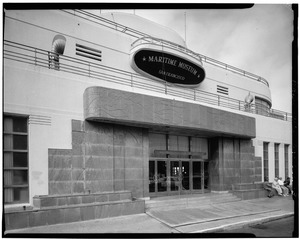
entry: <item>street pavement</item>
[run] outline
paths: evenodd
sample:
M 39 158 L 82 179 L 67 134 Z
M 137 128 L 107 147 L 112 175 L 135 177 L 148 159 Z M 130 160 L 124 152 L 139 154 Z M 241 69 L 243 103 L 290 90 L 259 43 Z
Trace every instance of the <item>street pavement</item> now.
M 294 215 L 294 201 L 291 196 L 285 197 L 276 196 L 272 198 L 265 198 L 215 204 L 211 204 L 202 206 L 166 210 L 162 211 L 158 210 L 151 210 L 145 213 L 141 214 L 94 220 L 37 227 L 7 231 L 5 234 L 34 234 L 38 233 L 53 234 L 62 234 L 66 233 L 71 234 L 91 234 L 89 233 L 97 234 L 108 233 L 112 234 L 117 233 L 161 233 L 216 233 L 241 228 L 246 225 L 250 226 L 278 219 L 290 217 Z
M 292 216 L 290 217 L 284 218 L 272 221 L 267 222 L 260 224 L 245 226 L 241 228 L 232 230 L 225 230 L 221 233 L 228 233 L 236 235 L 236 234 L 247 233 L 255 235 L 257 237 L 285 238 L 297 237 L 297 227 L 295 231 L 294 224 L 294 217 Z

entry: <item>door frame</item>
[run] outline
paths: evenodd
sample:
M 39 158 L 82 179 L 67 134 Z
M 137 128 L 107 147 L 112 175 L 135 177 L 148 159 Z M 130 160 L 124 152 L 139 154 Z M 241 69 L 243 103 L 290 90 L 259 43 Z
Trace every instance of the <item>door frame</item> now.
M 195 193 L 204 193 L 209 190 L 209 186 L 205 184 L 205 177 L 208 177 L 209 172 L 205 173 L 204 164 L 210 162 L 206 159 L 202 159 L 182 158 L 150 158 L 149 162 L 154 160 L 154 176 L 149 179 L 149 187 L 150 187 L 150 183 L 155 183 L 154 192 L 150 192 L 149 188 L 149 192 L 150 197 L 178 195 L 190 194 Z M 171 191 L 171 185 L 172 181 L 171 174 L 171 161 L 179 161 L 179 169 L 180 173 L 179 180 L 181 180 L 180 186 L 178 190 Z M 201 169 L 200 173 L 201 181 L 201 189 L 193 189 L 193 162 L 201 162 Z M 189 162 L 189 190 L 182 190 L 182 175 L 181 177 L 182 169 L 182 162 Z M 158 166 L 158 161 L 164 161 L 166 164 L 166 173 L 165 178 L 158 178 L 158 169 L 157 164 Z M 166 191 L 158 192 L 158 186 L 159 180 L 166 183 Z M 150 168 L 149 170 L 149 176 L 150 174 Z

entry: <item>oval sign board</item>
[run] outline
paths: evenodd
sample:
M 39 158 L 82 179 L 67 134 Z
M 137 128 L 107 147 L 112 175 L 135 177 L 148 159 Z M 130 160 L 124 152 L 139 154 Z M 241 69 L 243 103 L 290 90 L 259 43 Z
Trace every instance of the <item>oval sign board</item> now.
M 136 71 L 143 71 L 139 73 L 146 73 L 146 75 L 154 77 L 156 79 L 163 80 L 171 83 L 184 85 L 189 86 L 197 86 L 204 80 L 205 76 L 205 72 L 202 66 L 196 64 L 183 58 L 174 55 L 169 53 L 143 49 L 135 53 L 133 60 L 137 68 Z

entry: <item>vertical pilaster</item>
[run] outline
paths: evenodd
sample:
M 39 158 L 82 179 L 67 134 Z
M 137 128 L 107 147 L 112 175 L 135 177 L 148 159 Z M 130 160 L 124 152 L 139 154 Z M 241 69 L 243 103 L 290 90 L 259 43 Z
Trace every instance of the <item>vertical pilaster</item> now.
M 143 132 L 143 147 L 142 145 L 143 153 L 143 158 L 142 156 L 143 164 L 143 197 L 149 197 L 149 134 L 147 129 L 144 129 Z
M 209 166 L 210 182 L 211 190 L 214 191 L 223 191 L 223 187 L 222 180 L 223 182 L 222 167 L 222 147 L 220 138 L 214 138 L 210 139 L 210 157 Z
M 241 170 L 241 183 L 251 183 L 255 182 L 255 168 L 254 151 L 254 147 L 252 146 L 252 142 L 253 141 L 249 140 L 240 139 L 240 150 Z
M 242 183 L 252 183 L 258 180 L 258 178 L 261 178 L 261 163 L 257 165 L 260 159 L 255 159 L 254 154 L 254 148 L 251 140 L 241 139 L 237 139 L 218 137 L 210 139 L 210 154 L 209 169 L 211 185 L 211 191 L 227 191 L 232 189 L 232 185 Z

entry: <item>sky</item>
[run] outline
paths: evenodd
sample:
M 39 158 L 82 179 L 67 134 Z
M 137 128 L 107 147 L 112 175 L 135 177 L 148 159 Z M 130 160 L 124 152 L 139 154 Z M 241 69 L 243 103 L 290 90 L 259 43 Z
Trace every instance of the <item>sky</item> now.
M 255 4 L 252 8 L 235 10 L 231 9 L 205 9 L 143 10 L 141 9 L 122 11 L 132 13 L 173 29 L 182 36 L 186 40 L 187 48 L 193 51 L 265 78 L 269 82 L 272 100 L 272 108 L 291 113 L 292 111 L 292 57 L 293 25 L 293 12 L 291 8 L 288 4 Z

